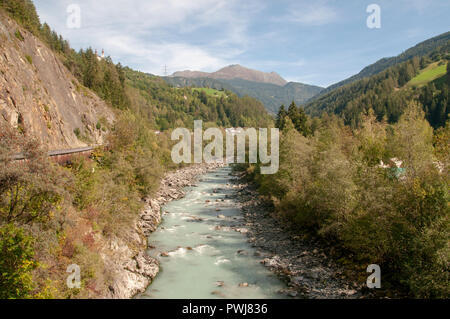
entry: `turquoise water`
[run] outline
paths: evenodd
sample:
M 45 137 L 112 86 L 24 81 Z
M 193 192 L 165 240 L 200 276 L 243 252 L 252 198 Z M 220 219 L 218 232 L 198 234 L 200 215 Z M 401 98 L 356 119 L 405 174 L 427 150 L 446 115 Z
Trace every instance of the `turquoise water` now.
M 168 203 L 163 209 L 163 221 L 158 230 L 149 236 L 149 245 L 157 248 L 148 250 L 149 255 L 157 258 L 160 262 L 160 272 L 146 292 L 137 297 L 140 298 L 191 299 L 210 298 L 233 298 L 237 299 L 246 298 L 282 298 L 278 291 L 286 286 L 260 263 L 261 257 L 254 256 L 256 250 L 250 246 L 244 233 L 239 232 L 231 227 L 243 228 L 242 213 L 232 198 L 227 198 L 235 192 L 231 183 L 230 168 L 223 168 L 203 176 L 197 187 L 186 188 L 187 193 L 185 198 Z M 162 257 L 160 253 L 167 253 L 168 257 Z

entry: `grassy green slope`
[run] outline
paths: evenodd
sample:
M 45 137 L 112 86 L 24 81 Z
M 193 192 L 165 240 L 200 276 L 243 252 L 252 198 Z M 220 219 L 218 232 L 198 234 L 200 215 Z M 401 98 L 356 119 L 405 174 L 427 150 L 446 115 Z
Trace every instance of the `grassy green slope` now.
M 225 92 L 223 90 L 221 91 L 215 89 L 209 88 L 193 88 L 192 90 L 195 92 L 205 92 L 208 96 L 215 97 L 225 97 L 227 96 Z
M 407 86 L 422 86 L 443 76 L 446 74 L 447 67 L 447 63 L 440 62 L 436 62 L 431 64 L 424 69 L 416 76 L 408 82 Z

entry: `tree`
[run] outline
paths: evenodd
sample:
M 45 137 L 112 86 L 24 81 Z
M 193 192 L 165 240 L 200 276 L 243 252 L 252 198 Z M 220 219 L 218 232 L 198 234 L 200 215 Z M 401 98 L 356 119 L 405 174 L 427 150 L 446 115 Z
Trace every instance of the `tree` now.
M 49 163 L 46 152 L 41 148 L 36 140 L 26 138 L 10 127 L 8 123 L 0 122 L 0 223 L 29 224 L 33 222 L 44 222 L 50 219 L 65 195 L 64 186 L 68 179 L 66 174 Z M 27 160 L 23 162 L 13 160 L 13 154 L 22 153 Z
M 291 120 L 295 127 L 297 131 L 306 136 L 310 135 L 310 130 L 307 125 L 308 120 L 304 110 L 303 108 L 298 108 L 295 103 L 294 100 L 290 105 L 288 109 L 287 115 Z
M 357 132 L 357 136 L 359 141 L 359 152 L 362 156 L 363 161 L 369 166 L 373 166 L 378 165 L 383 158 L 385 154 L 386 130 L 384 123 L 378 122 L 376 118 L 372 109 L 369 110 L 362 120 L 362 128 Z
M 446 77 L 447 81 L 447 85 L 450 86 L 450 61 L 447 61 L 447 72 Z
M 434 138 L 434 142 L 435 154 L 438 159 L 443 165 L 445 170 L 448 172 L 450 164 L 450 120 L 448 120 L 445 126 L 438 129 L 435 133 Z
M 283 130 L 285 122 L 285 118 L 287 115 L 287 111 L 286 113 L 285 106 L 283 105 L 281 105 L 277 115 L 276 122 L 276 127 L 280 129 L 281 130 Z
M 23 230 L 11 224 L 7 224 L 0 228 L 0 299 L 7 299 L 28 298 L 34 287 L 31 271 L 36 268 L 37 264 L 34 260 L 33 241 L 32 237 L 25 235 Z
M 424 117 L 425 115 L 418 103 L 411 102 L 396 125 L 388 138 L 388 147 L 391 155 L 403 160 L 408 174 L 414 176 L 420 171 L 426 171 L 432 164 L 434 159 L 433 154 L 433 130 L 426 119 Z
M 295 123 L 294 123 L 297 117 L 298 113 L 298 109 L 294 101 L 292 101 L 288 108 L 287 114 L 295 126 Z

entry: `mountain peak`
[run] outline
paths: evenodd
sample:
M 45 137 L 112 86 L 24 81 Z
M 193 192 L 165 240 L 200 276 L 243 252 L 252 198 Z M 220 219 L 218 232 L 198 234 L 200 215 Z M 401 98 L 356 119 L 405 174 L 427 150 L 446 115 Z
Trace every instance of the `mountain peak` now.
M 228 80 L 235 79 L 241 79 L 254 82 L 276 84 L 274 85 L 284 86 L 288 82 L 275 72 L 267 73 L 260 71 L 251 69 L 243 66 L 239 64 L 232 64 L 212 73 L 209 73 L 197 71 L 189 71 L 175 72 L 171 77 L 179 77 L 194 78 L 203 77 L 215 79 L 224 79 Z

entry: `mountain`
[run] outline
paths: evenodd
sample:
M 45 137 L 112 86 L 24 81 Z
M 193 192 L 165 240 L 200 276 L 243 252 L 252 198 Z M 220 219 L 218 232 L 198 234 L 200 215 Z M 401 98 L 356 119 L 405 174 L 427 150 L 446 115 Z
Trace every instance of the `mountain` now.
M 30 32 L 18 24 L 6 14 L 0 10 L 0 75 L 0 121 L 5 121 L 26 135 L 35 137 L 51 149 L 64 149 L 85 146 L 89 144 L 101 144 L 106 133 L 106 127 L 102 128 L 100 121 L 105 124 L 110 123 L 114 120 L 114 114 L 107 104 L 94 93 L 79 83 L 50 48 Z
M 173 77 L 177 77 L 194 78 L 198 78 L 203 77 L 208 78 L 211 73 L 196 71 L 184 70 L 186 71 L 180 71 L 176 72 L 171 76 Z
M 380 73 L 390 67 L 408 60 L 414 57 L 419 57 L 427 55 L 450 40 L 450 31 L 426 40 L 405 51 L 398 56 L 380 59 L 379 61 L 366 67 L 356 75 L 332 85 L 328 87 L 312 99 L 316 99 L 333 90 L 359 80 L 363 78 L 372 76 Z
M 370 77 L 364 77 L 353 81 L 322 94 L 304 105 L 305 110 L 311 115 L 319 116 L 323 113 L 333 113 L 342 117 L 347 124 L 357 128 L 361 122 L 362 115 L 371 108 L 379 121 L 385 119 L 390 123 L 396 123 L 410 103 L 419 103 L 423 108 L 427 119 L 432 126 L 436 128 L 444 126 L 450 115 L 450 69 L 449 65 L 450 57 L 450 42 L 449 33 L 429 40 L 405 52 L 404 56 L 411 57 L 404 61 L 404 57 L 391 60 L 384 65 L 392 65 Z M 371 65 L 367 70 L 376 68 Z
M 213 73 L 209 73 L 190 71 L 175 72 L 172 76 L 162 78 L 169 84 L 175 87 L 198 87 L 202 88 L 206 87 L 221 90 L 229 90 L 241 97 L 248 96 L 255 98 L 261 101 L 270 113 L 275 114 L 282 104 L 289 105 L 293 100 L 298 104 L 302 104 L 322 91 L 321 87 L 292 82 L 288 83 L 276 73 L 266 73 L 249 69 L 238 65 L 232 65 Z
M 127 93 L 130 99 L 132 108 L 141 118 L 146 119 L 156 128 L 163 130 L 178 127 L 191 127 L 194 121 L 198 119 L 224 127 L 235 127 L 239 126 L 248 127 L 266 127 L 272 123 L 272 119 L 261 102 L 251 97 L 240 97 L 228 90 L 219 96 L 208 94 L 202 90 L 193 90 L 189 88 L 174 88 L 168 84 L 160 77 L 151 75 L 125 68 L 124 72 L 126 80 Z M 217 81 L 210 79 L 205 79 L 209 81 Z M 209 82 L 207 86 L 212 86 Z
M 215 79 L 224 79 L 228 80 L 235 79 L 240 79 L 254 82 L 276 84 L 274 85 L 284 86 L 288 82 L 275 72 L 267 73 L 247 68 L 237 64 L 225 67 L 215 72 L 211 73 L 202 72 L 196 71 L 187 71 L 175 72 L 171 77 L 177 77 L 196 78 L 203 77 Z

